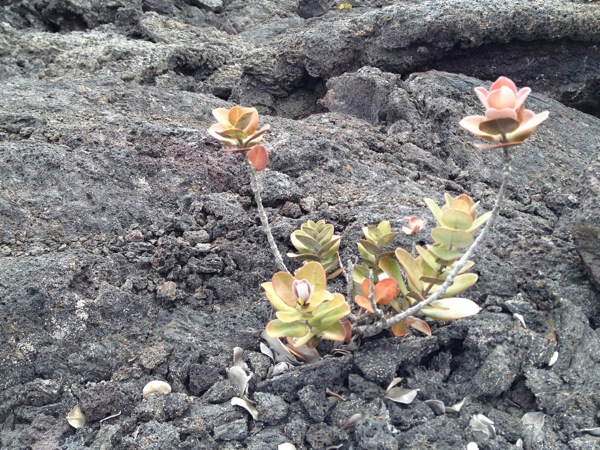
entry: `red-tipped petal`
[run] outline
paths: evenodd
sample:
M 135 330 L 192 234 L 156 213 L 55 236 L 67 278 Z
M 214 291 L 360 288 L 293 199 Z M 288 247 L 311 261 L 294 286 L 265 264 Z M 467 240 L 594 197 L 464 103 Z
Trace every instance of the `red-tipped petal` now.
M 530 118 L 517 129 L 513 132 L 508 134 L 507 137 L 509 141 L 522 141 L 531 135 L 535 130 L 537 126 L 547 119 L 549 115 L 549 111 L 544 111 L 544 112 L 537 114 Z
M 498 141 L 500 137 L 499 136 L 491 135 L 480 130 L 479 127 L 482 122 L 486 121 L 486 118 L 482 116 L 469 116 L 462 119 L 459 123 L 460 126 L 471 133 L 486 140 L 491 141 Z
M 487 98 L 488 104 L 488 108 L 491 108 L 501 110 L 507 108 L 514 109 L 516 102 L 516 91 L 511 90 L 508 86 L 503 86 L 497 89 L 490 92 Z
M 527 87 L 520 89 L 518 93 L 517 94 L 516 99 L 515 110 L 518 110 L 523 105 L 525 100 L 531 92 L 531 89 Z
M 268 152 L 264 146 L 260 145 L 255 145 L 252 149 L 248 151 L 247 156 L 249 160 L 254 167 L 257 171 L 261 171 L 266 168 L 267 164 L 268 164 L 269 158 Z
M 516 96 L 517 90 L 515 83 L 510 79 L 504 76 L 502 76 L 495 81 L 490 88 L 490 91 L 501 89 L 502 87 L 506 87 L 509 88 Z
M 509 119 L 518 120 L 517 115 L 514 109 L 511 108 L 497 109 L 490 108 L 486 110 L 485 117 L 486 121 L 502 119 Z
M 476 86 L 475 91 L 479 99 L 487 110 L 488 106 L 488 103 L 487 98 L 489 94 L 489 93 L 485 88 L 481 87 L 477 87 Z

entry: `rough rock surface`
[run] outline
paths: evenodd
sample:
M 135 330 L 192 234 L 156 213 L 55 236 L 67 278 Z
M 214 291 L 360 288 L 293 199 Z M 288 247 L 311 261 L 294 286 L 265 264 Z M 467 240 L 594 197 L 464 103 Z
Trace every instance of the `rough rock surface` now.
M 507 449 L 521 439 L 526 449 L 595 449 L 599 438 L 580 430 L 600 426 L 600 294 L 600 180 L 600 54 L 600 7 L 597 2 L 512 0 L 483 6 L 474 0 L 418 1 L 357 0 L 349 13 L 327 1 L 149 0 L 88 1 L 84 0 L 0 1 L 0 445 L 2 449 L 272 449 L 287 441 L 300 449 L 342 448 L 363 449 L 461 448 L 478 439 L 481 449 Z M 273 375 L 272 361 L 259 350 L 260 334 L 273 312 L 258 287 L 277 270 L 262 231 L 241 155 L 223 153 L 206 132 L 212 121 L 210 110 L 238 102 L 259 107 L 271 129 L 266 138 L 272 159 L 260 176 L 268 214 L 281 252 L 292 251 L 288 234 L 308 219 L 331 221 L 342 238 L 342 261 L 354 258 L 362 226 L 388 219 L 397 230 L 414 213 L 432 219 L 422 199 L 466 192 L 491 209 L 500 181 L 501 155 L 472 147 L 473 139 L 456 125 L 463 116 L 482 113 L 472 88 L 504 74 L 535 90 L 527 104 L 535 111 L 550 110 L 550 117 L 516 153 L 513 175 L 499 223 L 475 259 L 479 281 L 467 294 L 484 308 L 480 315 L 448 324 L 432 323 L 433 337 L 414 334 L 398 340 L 385 333 L 362 342 L 350 355 L 334 356 Z M 254 373 L 248 395 L 257 407 L 257 419 L 229 400 L 242 394 L 230 376 L 235 346 L 244 349 L 243 364 Z M 401 377 L 404 388 L 419 389 L 416 399 L 408 406 L 383 397 L 392 378 Z M 479 413 L 493 421 L 497 437 L 484 441 L 469 422 Z M 143 386 L 156 379 L 170 383 L 172 394 L 141 397 Z M 78 403 L 88 421 L 82 429 L 71 428 L 64 417 Z M 424 401 L 441 400 L 447 407 L 466 399 L 461 411 L 437 415 Z M 527 412 L 545 413 L 542 429 L 521 422 Z M 415 239 L 402 235 L 396 243 L 410 249 Z M 345 293 L 341 280 L 332 285 Z

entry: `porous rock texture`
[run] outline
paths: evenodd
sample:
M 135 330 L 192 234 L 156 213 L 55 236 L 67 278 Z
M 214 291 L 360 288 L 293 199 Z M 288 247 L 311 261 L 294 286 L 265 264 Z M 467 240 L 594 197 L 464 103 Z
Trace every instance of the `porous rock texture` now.
M 0 1 L 0 446 L 4 449 L 273 449 L 286 441 L 301 449 L 459 449 L 478 439 L 480 449 L 510 449 L 520 439 L 525 449 L 595 449 L 600 438 L 582 430 L 600 426 L 600 214 L 596 205 L 600 190 L 600 5 L 593 1 L 355 0 L 351 11 L 340 11 L 332 1 L 261 0 L 122 0 L 103 2 L 84 0 Z M 501 178 L 501 154 L 473 148 L 474 139 L 456 125 L 462 117 L 483 112 L 472 87 L 486 85 L 502 74 L 534 89 L 527 106 L 535 111 L 550 110 L 550 117 L 516 153 L 507 199 L 497 226 L 474 258 L 480 280 L 467 294 L 484 308 L 481 314 L 449 324 L 431 322 L 433 337 L 415 334 L 396 340 L 386 332 L 363 341 L 351 354 L 332 356 L 273 376 L 271 360 L 259 351 L 260 335 L 273 311 L 258 286 L 277 270 L 260 226 L 241 155 L 224 153 L 207 133 L 213 107 L 257 106 L 272 129 L 265 138 L 272 159 L 261 175 L 265 203 L 280 252 L 292 251 L 288 234 L 308 219 L 332 222 L 343 239 L 342 260 L 355 259 L 362 226 L 389 219 L 396 230 L 414 213 L 434 222 L 422 199 L 467 193 L 491 210 Z M 235 346 L 244 349 L 243 361 L 254 374 L 248 389 L 258 411 L 257 419 L 229 401 L 239 390 L 227 377 Z M 404 388 L 420 389 L 408 406 L 383 398 L 392 378 L 401 377 Z M 496 438 L 484 439 L 469 422 L 479 413 L 494 421 Z M 172 394 L 141 397 L 144 384 L 157 378 L 172 385 Z M 438 399 L 451 406 L 467 397 L 461 411 L 437 415 L 424 401 Z M 71 428 L 64 417 L 78 403 L 88 422 L 82 429 Z M 543 427 L 524 424 L 522 418 L 528 411 L 545 413 Z M 410 249 L 416 240 L 403 234 L 396 243 Z M 345 293 L 340 279 L 331 286 Z

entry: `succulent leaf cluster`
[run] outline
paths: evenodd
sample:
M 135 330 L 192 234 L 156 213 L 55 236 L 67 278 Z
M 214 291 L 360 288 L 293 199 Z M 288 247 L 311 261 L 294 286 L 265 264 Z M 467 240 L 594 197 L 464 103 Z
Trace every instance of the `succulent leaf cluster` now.
M 296 259 L 300 261 L 313 261 L 321 264 L 328 275 L 327 279 L 332 279 L 341 273 L 342 268 L 338 268 L 340 260 L 339 254 L 340 240 L 340 236 L 334 234 L 334 228 L 332 224 L 328 224 L 323 220 L 316 222 L 310 220 L 303 224 L 300 229 L 295 231 L 291 235 L 291 242 L 300 254 L 288 253 L 288 257 Z
M 261 284 L 269 301 L 276 311 L 276 318 L 267 324 L 266 331 L 269 336 L 277 338 L 286 338 L 293 347 L 315 347 L 320 339 L 340 341 L 346 340 L 348 333 L 348 327 L 340 321 L 350 313 L 350 307 L 346 302 L 344 296 L 338 293 L 332 293 L 327 290 L 327 277 L 324 267 L 320 262 L 308 261 L 292 275 L 286 272 L 278 272 L 273 276 L 271 282 Z
M 392 234 L 388 223 L 383 222 L 376 227 L 366 227 L 365 237 L 370 245 L 359 244 L 359 250 L 364 260 L 364 264 L 355 266 L 353 276 L 355 283 L 360 285 L 362 293 L 355 296 L 355 302 L 365 311 L 375 313 L 369 296 L 373 296 L 374 303 L 383 310 L 385 316 L 390 317 L 411 307 L 435 293 L 446 280 L 458 261 L 463 255 L 462 249 L 469 247 L 473 241 L 475 231 L 484 224 L 489 217 L 490 212 L 478 217 L 477 212 L 478 205 L 465 193 L 454 198 L 449 195 L 445 196 L 446 204 L 440 208 L 432 199 L 426 199 L 426 203 L 436 219 L 436 226 L 431 233 L 434 243 L 425 247 L 416 246 L 417 257 L 400 247 L 391 252 L 382 250 L 383 244 L 390 244 L 393 238 L 383 238 Z M 453 320 L 473 315 L 480 311 L 480 307 L 469 299 L 457 297 L 477 282 L 477 274 L 467 272 L 475 263 L 468 261 L 439 300 L 434 301 L 421 310 L 422 315 L 439 320 Z M 431 332 L 428 323 L 417 317 L 411 316 L 392 326 L 393 334 L 400 337 L 408 333 L 408 326 L 430 336 Z M 371 293 L 371 279 L 375 284 Z
M 269 130 L 270 126 L 266 124 L 258 130 L 259 118 L 258 111 L 254 108 L 241 107 L 236 105 L 230 109 L 220 108 L 214 109 L 212 113 L 218 123 L 214 124 L 209 128 L 208 133 L 226 146 L 232 148 L 225 151 L 241 152 L 245 152 L 249 161 L 250 161 L 257 171 L 261 171 L 267 166 L 269 158 L 267 150 L 263 145 L 259 145 L 264 133 Z

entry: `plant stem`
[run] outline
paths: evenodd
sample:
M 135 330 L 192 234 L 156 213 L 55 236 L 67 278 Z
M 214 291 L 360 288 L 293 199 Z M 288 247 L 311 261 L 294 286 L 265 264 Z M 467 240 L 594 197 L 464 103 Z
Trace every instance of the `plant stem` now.
M 388 319 L 384 319 L 374 324 L 355 328 L 355 333 L 367 336 L 371 336 L 378 333 L 383 329 L 389 328 L 394 324 L 400 322 L 406 318 L 415 314 L 431 303 L 441 298 L 445 293 L 464 266 L 484 239 L 487 234 L 493 227 L 496 221 L 504 199 L 512 167 L 513 156 L 510 152 L 509 147 L 502 147 L 504 155 L 504 164 L 501 185 L 491 214 L 486 224 L 478 236 L 465 253 L 458 261 L 456 265 L 447 278 L 437 291 L 426 299 L 420 302 L 414 306 Z
M 277 267 L 282 271 L 289 272 L 284 263 L 281 255 L 278 249 L 272 234 L 271 229 L 266 212 L 262 203 L 261 192 L 255 168 L 253 166 L 246 156 L 244 154 L 244 158 L 250 178 L 251 188 L 253 192 L 262 226 L 265 233 L 272 253 L 273 253 Z

